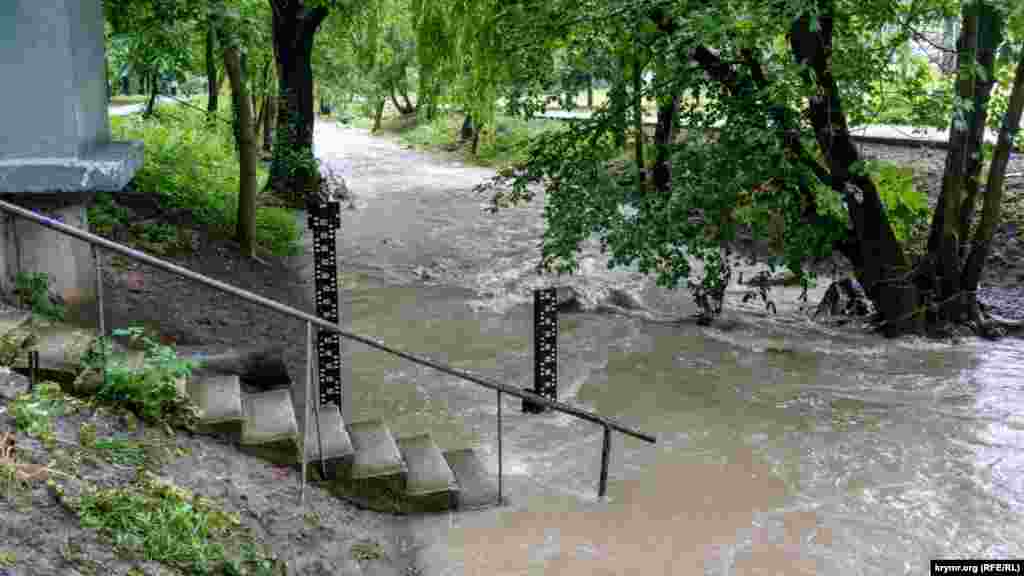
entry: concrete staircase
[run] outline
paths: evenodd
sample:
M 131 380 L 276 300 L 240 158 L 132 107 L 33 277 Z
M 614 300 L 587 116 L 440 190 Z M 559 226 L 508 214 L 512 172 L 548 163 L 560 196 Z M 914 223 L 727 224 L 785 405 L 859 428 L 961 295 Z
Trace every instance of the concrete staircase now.
M 236 374 L 203 374 L 200 370 L 187 384 L 187 393 L 199 408 L 201 426 L 209 431 L 231 434 L 241 450 L 279 465 L 300 467 L 303 448 L 308 460 L 308 479 L 325 487 L 338 497 L 377 511 L 405 514 L 479 508 L 494 504 L 497 498 L 496 486 L 473 449 L 442 452 L 429 434 L 395 439 L 385 421 L 377 419 L 346 424 L 337 405 L 319 406 L 319 439 L 316 417 L 310 423 L 308 436 L 302 441 L 291 392 L 288 388 L 257 392 L 247 392 Z
M 474 450 L 467 449 L 442 452 L 429 434 L 396 439 L 383 419 L 346 423 L 337 405 L 319 406 L 319 440 L 316 417 L 311 420 L 308 435 L 303 441 L 292 394 L 285 381 L 280 389 L 250 390 L 236 374 L 217 372 L 201 365 L 188 380 L 176 382 L 179 393 L 190 398 L 198 409 L 199 432 L 225 435 L 243 451 L 279 465 L 300 468 L 303 449 L 308 459 L 308 480 L 321 485 L 339 497 L 373 510 L 404 514 L 478 508 L 496 504 L 497 492 L 494 476 L 488 473 Z M 41 378 L 66 381 L 81 389 L 81 357 L 96 337 L 91 331 L 58 323 L 36 324 L 25 311 L 0 311 L 0 337 L 21 343 L 30 333 L 35 336 L 34 348 L 39 351 Z M 144 353 L 115 346 L 115 358 L 136 369 L 143 365 Z M 11 365 L 27 368 L 27 351 L 18 352 Z

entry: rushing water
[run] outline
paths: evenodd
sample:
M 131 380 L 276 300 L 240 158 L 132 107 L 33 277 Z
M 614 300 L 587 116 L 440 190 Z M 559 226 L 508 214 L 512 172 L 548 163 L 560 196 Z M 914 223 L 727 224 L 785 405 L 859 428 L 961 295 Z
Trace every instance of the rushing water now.
M 778 316 L 738 304 L 739 288 L 734 285 L 726 318 L 710 327 L 588 312 L 560 316 L 559 398 L 657 435 L 656 446 L 613 434 L 608 499 L 596 499 L 602 430 L 589 423 L 561 414 L 524 415 L 516 399 L 504 399 L 503 459 L 507 505 L 496 509 L 402 520 L 427 574 L 922 574 L 933 557 L 1024 557 L 1024 349 L 1020 340 L 947 344 L 918 340 L 888 341 L 855 329 L 830 328 L 808 321 L 791 290 L 777 290 Z M 357 131 L 317 125 L 317 153 L 340 166 L 357 197 L 356 210 L 344 213 L 339 245 L 346 319 L 353 330 L 510 384 L 532 385 L 530 290 L 554 282 L 533 273 L 542 226 L 539 205 L 486 215 L 470 187 L 489 175 L 488 171 L 433 160 Z M 496 398 L 493 392 L 354 344 L 350 346 L 346 418 L 387 417 L 398 436 L 430 431 L 444 450 L 474 445 L 497 472 Z M 605 271 L 590 247 L 579 273 L 558 282 L 572 284 L 592 303 L 614 286 L 628 290 L 667 318 L 693 311 L 686 294 L 661 291 L 632 270 Z

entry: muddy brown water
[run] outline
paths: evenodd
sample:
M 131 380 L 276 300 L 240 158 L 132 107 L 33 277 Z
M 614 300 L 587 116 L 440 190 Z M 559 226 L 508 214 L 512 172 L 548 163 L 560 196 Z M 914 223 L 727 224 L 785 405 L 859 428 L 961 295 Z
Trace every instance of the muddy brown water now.
M 733 285 L 726 317 L 711 327 L 589 312 L 560 316 L 559 398 L 657 435 L 656 446 L 613 434 L 608 498 L 596 499 L 601 445 L 601 428 L 562 414 L 524 415 L 515 399 L 504 399 L 503 446 L 506 505 L 493 509 L 400 520 L 426 574 L 922 574 L 932 558 L 1024 557 L 1024 348 L 1021 341 L 940 343 L 914 339 L 888 341 L 854 328 L 836 328 L 810 322 L 791 288 L 774 291 L 779 315 L 739 302 L 744 289 Z M 667 319 L 693 312 L 688 295 L 655 288 L 634 270 L 605 271 L 595 247 L 588 247 L 579 274 L 555 280 L 534 274 L 542 225 L 540 203 L 489 215 L 471 188 L 492 172 L 419 154 L 361 131 L 322 122 L 316 132 L 317 153 L 342 171 L 356 197 L 355 210 L 344 212 L 338 242 L 344 322 L 355 331 L 515 386 L 532 384 L 530 290 L 555 283 L 572 284 L 593 304 L 614 287 L 626 289 Z M 398 436 L 430 431 L 443 449 L 477 446 L 492 472 L 498 472 L 495 393 L 357 344 L 346 346 L 346 418 L 387 417 Z M 824 283 L 809 294 L 811 303 L 822 295 Z

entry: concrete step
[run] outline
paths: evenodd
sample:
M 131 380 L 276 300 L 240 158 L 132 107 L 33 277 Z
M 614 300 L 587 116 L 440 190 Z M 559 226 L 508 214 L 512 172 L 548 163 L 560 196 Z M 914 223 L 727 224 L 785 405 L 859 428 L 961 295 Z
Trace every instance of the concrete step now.
M 241 389 L 238 375 L 211 375 L 207 374 L 196 377 L 189 381 L 186 386 L 188 396 L 198 406 L 200 425 L 219 425 L 223 424 L 240 425 L 244 419 L 245 415 L 243 410 Z
M 404 460 L 407 470 L 406 493 L 412 496 L 417 496 L 442 492 L 458 491 L 453 472 L 445 460 L 440 450 L 429 434 L 423 434 L 397 440 L 397 445 Z
M 308 461 L 320 460 L 319 450 L 322 443 L 324 459 L 337 459 L 347 457 L 354 454 L 352 443 L 341 416 L 340 409 L 334 403 L 319 408 L 319 416 L 320 438 L 318 443 L 317 432 L 317 426 L 315 418 L 309 423 L 308 432 L 305 443 L 305 453 Z
M 51 323 L 30 328 L 37 338 L 35 348 L 39 353 L 39 364 L 40 368 L 65 372 L 72 374 L 78 373 L 83 355 L 91 346 L 96 337 L 96 333 L 91 330 L 59 323 Z M 27 355 L 22 354 L 16 359 L 15 366 L 22 367 L 27 367 Z M 24 325 L 18 330 L 25 330 Z
M 488 472 L 479 457 L 473 449 L 463 449 L 444 452 L 444 457 L 453 472 L 459 488 L 457 497 L 459 509 L 470 509 L 481 508 L 496 505 L 498 496 L 496 477 Z
M 339 468 L 347 473 L 350 469 L 354 454 L 352 443 L 341 416 L 340 409 L 334 403 L 319 408 L 319 420 L 320 436 L 318 440 L 316 418 L 310 421 L 304 446 L 304 450 L 309 467 L 310 479 L 314 480 L 326 475 L 325 479 L 336 479 Z M 322 445 L 324 465 L 320 464 L 320 449 Z
M 279 389 L 264 392 L 246 395 L 243 402 L 245 419 L 241 444 L 264 444 L 286 439 L 298 439 L 298 430 L 290 390 L 286 389 Z
M 405 492 L 407 503 L 407 510 L 411 512 L 439 512 L 454 509 L 457 502 L 458 487 L 455 481 L 455 477 L 438 447 L 429 434 L 399 439 L 397 444 L 405 462 L 407 470 Z
M 400 475 L 407 471 L 396 443 L 388 427 L 380 420 L 371 420 L 348 425 L 348 431 L 355 453 L 349 477 L 354 480 L 364 480 L 372 478 Z
M 280 389 L 245 395 L 243 402 L 244 419 L 239 446 L 245 451 L 280 465 L 293 465 L 300 460 L 299 435 L 290 389 Z

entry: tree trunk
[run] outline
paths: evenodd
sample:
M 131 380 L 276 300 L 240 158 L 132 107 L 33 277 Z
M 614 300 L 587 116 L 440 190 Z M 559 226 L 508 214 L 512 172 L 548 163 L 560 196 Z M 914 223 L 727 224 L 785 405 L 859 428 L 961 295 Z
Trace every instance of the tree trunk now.
M 944 18 L 944 29 L 942 45 L 945 50 L 941 58 L 940 68 L 943 73 L 948 75 L 955 72 L 956 63 L 957 21 L 956 17 Z
M 653 177 L 655 186 L 658 191 L 663 193 L 668 191 L 671 180 L 671 166 L 670 157 L 671 147 L 675 140 L 676 120 L 681 102 L 681 96 L 675 95 L 670 100 L 659 102 L 657 114 L 657 123 L 655 133 L 655 163 L 653 169 Z
M 586 88 L 587 100 L 587 106 L 588 110 L 593 110 L 593 74 L 587 74 L 587 84 Z
M 379 97 L 377 102 L 376 107 L 374 114 L 374 123 L 371 132 L 374 133 L 378 132 L 381 128 L 382 118 L 385 105 L 385 100 L 383 96 Z
M 277 99 L 269 92 L 265 95 L 264 114 L 262 119 L 263 147 L 264 153 L 270 153 L 272 150 L 274 121 L 276 116 L 276 109 Z
M 143 116 L 147 118 L 153 116 L 155 109 L 155 104 L 158 93 L 158 86 L 157 75 L 154 73 L 149 76 L 149 96 Z
M 406 89 L 404 87 L 400 90 L 400 94 L 405 104 L 405 108 L 402 114 L 411 114 L 416 112 L 416 108 L 411 102 L 407 93 Z
M 976 202 L 980 184 L 979 179 L 983 161 L 981 154 L 991 92 L 995 83 L 995 71 L 994 66 L 996 50 L 1002 41 L 1003 23 L 992 6 L 988 4 L 982 4 L 979 16 L 977 51 L 978 63 L 984 72 L 984 78 L 980 75 L 975 77 L 973 109 L 969 116 L 968 131 L 968 150 L 964 184 L 966 190 L 964 200 L 960 208 L 959 237 L 966 245 L 974 215 Z M 964 258 L 967 254 L 960 252 L 959 257 Z
M 812 29 L 811 17 L 804 16 L 793 22 L 789 39 L 791 50 L 797 62 L 806 62 L 815 74 L 805 76 L 806 81 L 814 82 L 822 95 L 809 100 L 809 114 L 818 144 L 828 165 L 830 185 L 845 199 L 852 225 L 858 256 L 858 277 L 867 294 L 877 305 L 880 285 L 908 272 L 909 264 L 902 247 L 896 239 L 873 181 L 867 175 L 854 173 L 851 168 L 860 158 L 858 151 L 852 144 L 836 81 L 831 72 L 829 57 L 832 47 L 833 20 L 830 4 L 820 1 L 817 31 Z M 848 185 L 853 187 L 860 193 L 860 198 L 848 189 Z
M 634 38 L 633 47 L 633 91 L 634 109 L 635 155 L 638 194 L 642 194 L 645 169 L 644 156 L 643 152 L 644 148 L 643 115 L 642 96 L 643 80 L 642 76 L 643 67 L 640 61 L 639 47 L 637 42 Z
M 208 91 L 207 114 L 209 120 L 212 121 L 216 114 L 218 109 L 219 82 L 216 63 L 215 52 L 216 37 L 214 28 L 214 24 L 211 17 L 207 24 L 205 47 L 205 59 Z
M 401 115 L 407 114 L 406 112 L 400 104 L 398 100 L 394 85 L 391 85 L 389 91 L 389 97 L 391 101 L 397 112 Z
M 467 113 L 464 118 L 464 121 L 460 130 L 460 140 L 464 142 L 474 138 L 478 131 L 473 120 L 471 115 Z
M 325 4 L 309 7 L 299 0 L 270 0 L 272 7 L 272 34 L 279 74 L 279 99 L 276 131 L 268 187 L 281 197 L 298 206 L 317 197 L 319 185 L 319 173 L 313 152 L 313 132 L 315 119 L 311 57 L 316 31 L 329 12 Z
M 1013 145 L 1013 137 L 1020 129 L 1022 113 L 1024 109 L 1024 52 L 1022 52 L 1016 68 L 1014 82 L 1011 92 L 1007 111 L 1000 132 L 989 170 L 986 186 L 981 218 L 973 243 L 973 247 L 964 267 L 963 289 L 972 293 L 977 289 L 983 267 L 989 253 L 991 240 L 1000 217 L 1006 170 L 1010 152 Z
M 942 278 L 939 288 L 938 297 L 944 317 L 953 322 L 959 321 L 964 311 L 963 304 L 965 300 L 960 293 L 960 238 L 958 233 L 959 211 L 961 204 L 961 194 L 967 169 L 967 161 L 971 152 L 968 127 L 953 121 L 951 128 L 950 144 L 940 194 L 940 206 L 936 208 L 929 244 L 929 251 L 937 254 Z M 963 31 L 960 43 L 960 63 L 974 62 L 977 51 L 977 14 L 970 7 L 964 6 Z M 974 101 L 975 82 L 970 76 L 957 73 L 958 95 L 965 101 Z
M 238 48 L 231 43 L 221 42 L 225 45 L 223 50 L 224 62 L 231 86 L 233 106 L 237 120 L 240 185 L 238 204 L 236 238 L 241 247 L 242 254 L 248 257 L 255 256 L 255 234 L 257 179 L 257 143 L 254 126 L 251 102 L 243 75 L 242 62 Z

